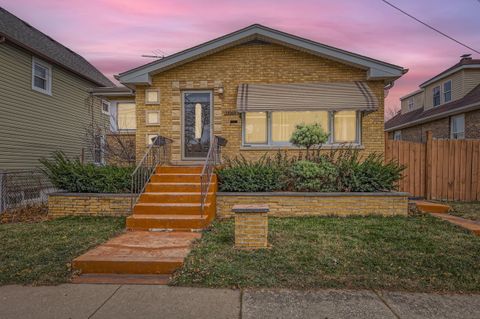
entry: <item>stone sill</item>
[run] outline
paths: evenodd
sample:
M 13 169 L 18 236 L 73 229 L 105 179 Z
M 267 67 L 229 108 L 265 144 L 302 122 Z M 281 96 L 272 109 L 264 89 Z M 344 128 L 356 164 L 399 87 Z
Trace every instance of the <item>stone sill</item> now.
M 255 193 L 247 192 L 217 192 L 217 196 L 266 196 L 270 197 L 274 196 L 297 197 L 348 197 L 375 196 L 380 197 L 384 196 L 407 197 L 409 194 L 405 192 L 253 192 Z
M 82 193 L 62 192 L 57 192 L 48 194 L 50 196 L 56 196 L 75 197 L 131 197 L 133 196 L 129 193 Z

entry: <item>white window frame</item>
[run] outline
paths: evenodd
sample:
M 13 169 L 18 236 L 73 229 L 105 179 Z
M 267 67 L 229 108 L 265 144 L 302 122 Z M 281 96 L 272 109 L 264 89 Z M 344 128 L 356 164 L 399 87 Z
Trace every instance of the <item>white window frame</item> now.
M 267 143 L 246 143 L 245 135 L 246 129 L 246 120 L 245 113 L 241 113 L 242 121 L 242 147 L 249 148 L 267 148 L 290 147 L 294 147 L 292 143 L 288 142 L 272 142 L 272 118 L 271 113 L 276 111 L 267 111 Z M 361 139 L 362 133 L 361 126 L 362 120 L 361 122 L 362 115 L 361 111 L 356 111 L 356 139 L 355 142 L 345 143 L 335 143 L 333 133 L 334 135 L 334 117 L 335 111 L 328 111 L 328 129 L 327 133 L 329 133 L 328 141 L 324 145 L 332 147 L 336 147 L 344 145 L 361 146 Z M 344 111 L 354 111 L 356 110 L 341 110 Z
M 410 97 L 410 99 L 409 97 L 407 101 L 408 109 L 409 111 L 413 110 L 415 106 L 414 99 L 414 97 Z
M 452 101 L 452 80 L 448 80 L 444 82 L 443 82 L 442 86 L 443 92 L 442 94 L 443 98 L 443 103 L 446 103 Z M 450 89 L 449 91 L 445 91 L 445 84 L 448 84 L 446 83 L 450 83 Z M 446 93 L 450 93 L 450 98 L 447 102 L 445 98 Z
M 438 85 L 432 88 L 432 101 L 433 107 L 437 107 L 441 105 L 442 103 L 442 92 L 441 85 Z M 438 88 L 439 99 L 439 103 L 437 104 L 435 104 L 435 89 Z
M 109 101 L 105 100 L 101 100 L 101 109 L 102 113 L 106 115 L 110 115 L 110 110 L 111 106 Z M 104 105 L 107 105 L 107 111 L 104 110 Z
M 402 134 L 401 130 L 396 130 L 395 132 L 394 130 L 393 136 L 393 140 L 398 141 L 402 140 Z
M 133 129 L 121 129 L 120 130 L 118 121 L 119 117 L 119 104 L 128 104 L 130 103 L 135 105 L 135 121 L 137 124 L 137 109 L 138 107 L 135 101 L 129 100 L 123 100 L 121 101 L 117 101 L 116 104 L 116 109 L 114 121 L 115 121 L 116 131 L 121 133 L 136 132 L 137 128 Z
M 150 89 L 145 89 L 145 100 L 144 98 L 145 105 L 155 105 L 160 104 L 160 89 L 156 88 L 148 88 Z M 148 93 L 150 92 L 157 92 L 157 100 L 155 101 L 147 101 Z
M 48 95 L 52 96 L 52 66 L 49 64 L 41 60 L 34 57 L 32 57 L 32 69 L 31 80 L 32 90 Z M 40 88 L 36 86 L 35 85 L 35 66 L 38 65 L 45 69 L 46 69 L 47 77 L 45 78 L 46 84 L 46 89 Z
M 465 116 L 464 114 L 460 114 L 460 115 L 451 116 L 450 119 L 450 138 L 453 139 L 465 139 Z M 463 120 L 463 132 L 454 132 L 453 129 L 453 123 L 455 119 L 457 119 L 460 118 Z M 462 137 L 460 138 L 457 136 L 456 138 L 455 135 L 459 135 L 457 134 L 462 134 Z
M 160 111 L 156 110 L 146 110 L 145 113 L 145 125 L 148 126 L 159 126 L 161 121 L 161 118 Z M 151 113 L 154 113 L 158 115 L 158 122 L 154 123 L 150 123 L 149 120 L 149 116 L 147 116 Z

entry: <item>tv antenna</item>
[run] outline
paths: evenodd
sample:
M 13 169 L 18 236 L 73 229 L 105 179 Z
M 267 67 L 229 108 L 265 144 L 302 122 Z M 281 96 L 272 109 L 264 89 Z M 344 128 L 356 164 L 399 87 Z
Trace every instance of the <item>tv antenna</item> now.
M 163 59 L 165 56 L 165 52 L 161 51 L 163 50 L 156 49 L 151 52 L 154 54 L 148 55 L 141 55 L 141 57 L 150 58 L 159 59 Z

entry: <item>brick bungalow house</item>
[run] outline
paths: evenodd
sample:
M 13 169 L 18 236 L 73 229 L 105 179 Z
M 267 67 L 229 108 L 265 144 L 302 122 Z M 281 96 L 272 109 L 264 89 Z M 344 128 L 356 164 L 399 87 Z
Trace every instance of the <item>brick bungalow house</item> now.
M 432 131 L 432 137 L 444 139 L 480 139 L 480 59 L 473 59 L 468 55 L 464 55 L 458 63 L 421 84 L 420 89 L 401 98 L 401 111 L 385 123 L 385 130 L 388 134 L 390 139 L 403 140 L 417 142 L 425 142 L 426 136 L 426 131 Z
M 137 159 L 141 158 L 152 138 L 159 135 L 172 139 L 171 162 L 175 164 L 202 162 L 207 154 L 213 134 L 227 138 L 228 144 L 221 153 L 227 156 L 241 154 L 248 158 L 255 158 L 267 152 L 275 152 L 280 149 L 290 151 L 295 149 L 288 142 L 296 123 L 319 122 L 330 135 L 326 149 L 338 147 L 347 144 L 360 148 L 363 152 L 384 152 L 383 129 L 384 91 L 393 85 L 394 81 L 403 75 L 407 70 L 398 66 L 342 50 L 256 24 L 122 73 L 115 77 L 126 87 L 124 96 L 118 88 L 111 92 L 106 89 L 94 90 L 94 94 L 108 98 L 115 104 L 114 110 L 126 121 L 120 124 L 120 131 L 135 133 Z

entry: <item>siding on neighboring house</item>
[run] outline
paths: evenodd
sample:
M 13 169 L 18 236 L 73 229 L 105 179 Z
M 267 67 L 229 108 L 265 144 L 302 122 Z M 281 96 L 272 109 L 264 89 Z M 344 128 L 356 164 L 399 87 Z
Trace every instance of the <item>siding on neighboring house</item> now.
M 384 81 L 368 81 L 365 70 L 276 44 L 250 43 L 235 46 L 179 66 L 153 76 L 151 88 L 160 88 L 160 105 L 145 105 L 145 86 L 138 86 L 136 91 L 137 123 L 136 145 L 137 149 L 137 159 L 141 158 L 145 151 L 147 134 L 160 134 L 173 139 L 172 150 L 172 159 L 177 162 L 181 156 L 181 90 L 196 89 L 212 90 L 213 94 L 214 114 L 214 134 L 220 135 L 228 139 L 228 144 L 222 151 L 224 155 L 231 157 L 241 154 L 248 158 L 257 158 L 269 151 L 274 155 L 281 147 L 268 147 L 259 149 L 242 147 L 242 120 L 237 111 L 237 95 L 238 85 L 244 83 L 289 83 L 366 81 L 378 100 L 379 106 L 377 111 L 366 113 L 362 115 L 362 131 L 361 135 L 362 153 L 383 152 L 384 148 L 383 126 L 384 108 Z M 145 110 L 160 110 L 161 126 L 150 127 L 145 125 Z M 285 148 L 293 154 L 298 154 L 298 148 Z M 223 94 L 218 91 L 219 87 L 223 88 Z
M 424 105 L 425 111 L 433 107 L 433 87 L 440 86 L 441 101 L 440 105 L 444 103 L 443 90 L 443 83 L 444 83 L 450 80 L 452 81 L 452 97 L 451 101 L 454 101 L 463 97 L 467 92 L 464 93 L 463 86 L 464 80 L 464 76 L 462 71 L 455 73 L 450 76 L 430 84 L 424 88 L 425 94 L 425 100 Z
M 421 92 L 401 100 L 401 112 L 404 113 L 417 109 L 422 108 L 424 103 L 424 93 L 422 90 Z M 414 108 L 410 110 L 408 107 L 408 102 L 412 97 L 414 100 Z
M 52 96 L 32 90 L 32 54 L 6 41 L 0 45 L 0 170 L 30 169 L 39 165 L 38 159 L 42 157 L 49 157 L 54 150 L 62 150 L 70 157 L 79 157 L 84 147 L 86 160 L 92 160 L 91 152 L 86 137 L 86 132 L 92 120 L 100 126 L 108 125 L 108 116 L 103 114 L 100 107 L 100 99 L 90 95 L 88 90 L 96 85 L 52 63 Z
M 480 84 L 480 69 L 467 69 L 462 72 L 464 72 L 463 79 L 463 95 L 465 95 L 478 85 Z
M 432 137 L 439 139 L 446 139 L 450 138 L 450 117 L 446 117 L 444 118 L 429 122 L 406 128 L 400 130 L 401 132 L 401 139 L 405 141 L 418 142 L 426 142 L 426 131 L 432 131 Z M 465 117 L 465 139 L 480 139 L 480 110 L 473 111 L 464 113 Z M 389 132 L 389 138 L 393 140 L 394 131 Z

